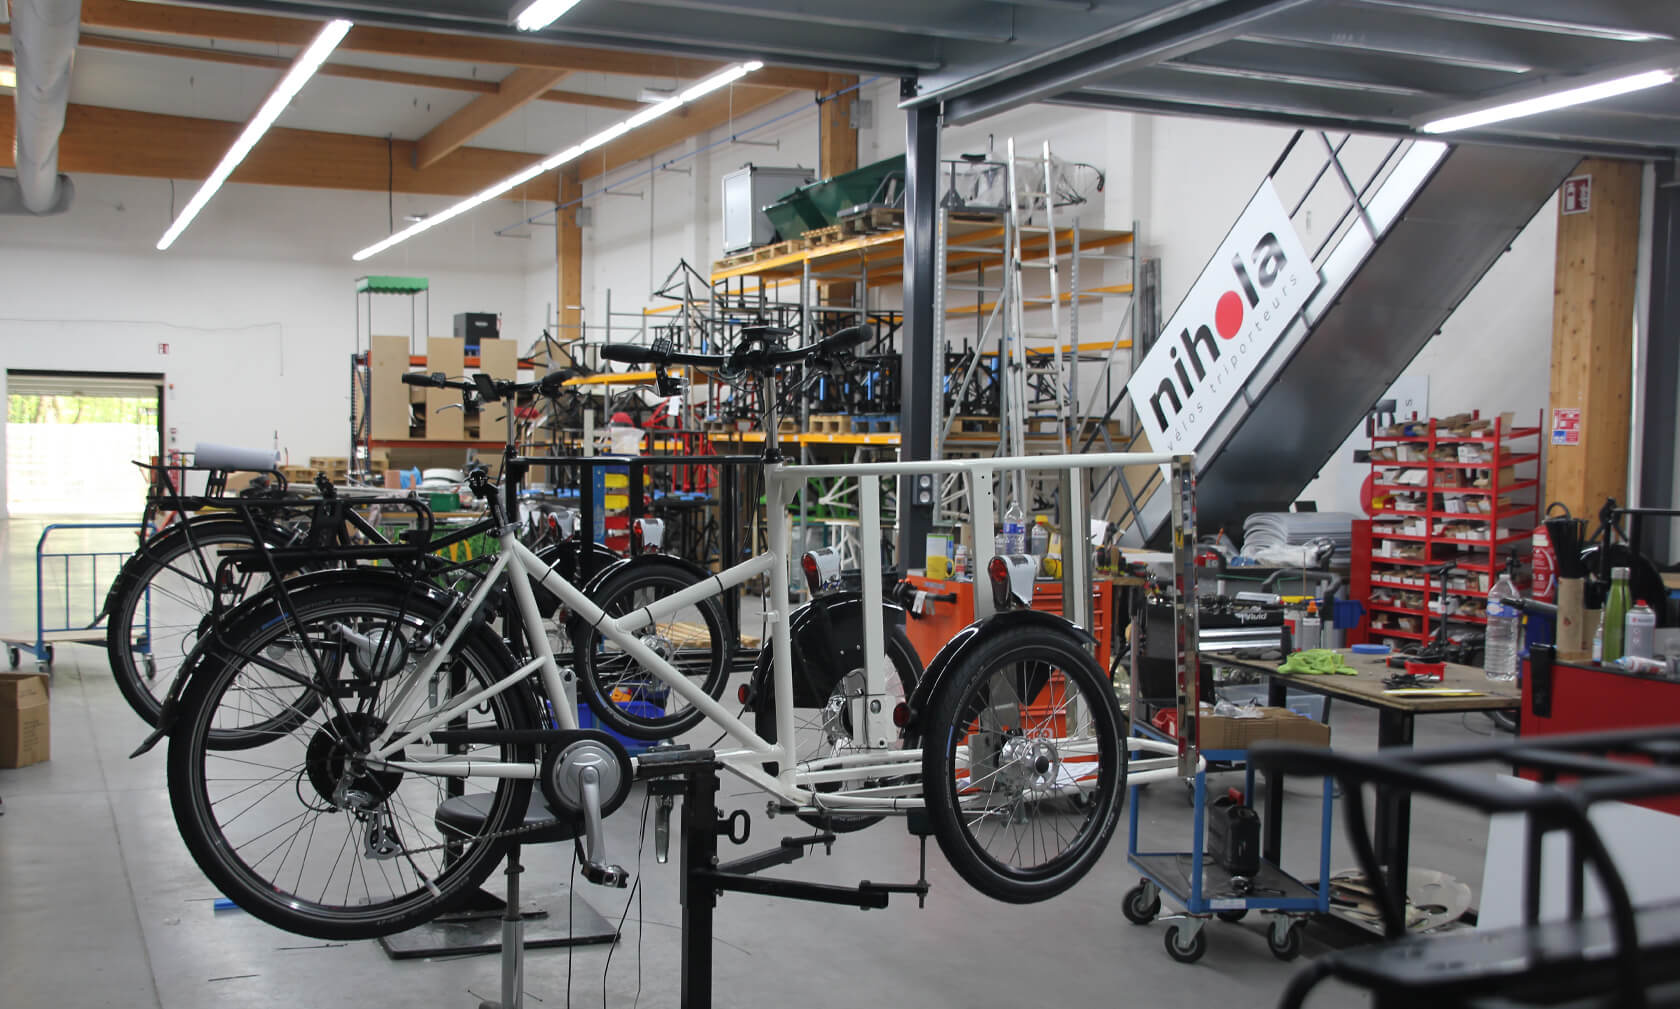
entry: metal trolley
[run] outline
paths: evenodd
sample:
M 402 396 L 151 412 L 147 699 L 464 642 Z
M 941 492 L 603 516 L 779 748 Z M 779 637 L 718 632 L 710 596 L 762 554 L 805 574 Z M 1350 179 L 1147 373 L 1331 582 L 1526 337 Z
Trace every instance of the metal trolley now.
M 1194 774 L 1192 840 L 1189 852 L 1148 852 L 1139 850 L 1139 786 L 1131 786 L 1128 837 L 1128 861 L 1143 877 L 1125 896 L 1122 911 L 1133 924 L 1149 924 L 1160 911 L 1162 893 L 1184 908 L 1184 915 L 1168 927 L 1163 938 L 1168 954 L 1177 961 L 1189 963 L 1199 960 L 1208 948 L 1204 924 L 1212 917 L 1235 923 L 1254 910 L 1272 915 L 1267 942 L 1274 956 L 1287 961 L 1299 955 L 1302 944 L 1301 931 L 1308 916 L 1329 912 L 1329 869 L 1332 822 L 1333 779 L 1324 778 L 1318 883 L 1305 884 L 1262 857 L 1259 871 L 1250 877 L 1233 874 L 1210 857 L 1206 850 L 1207 772 L 1205 764 Z M 1255 772 L 1245 750 L 1200 750 L 1204 762 L 1245 762 L 1244 803 L 1253 800 Z M 1144 740 L 1159 735 L 1141 726 L 1136 730 Z
M 9 668 L 18 669 L 24 649 L 30 652 L 41 671 L 50 671 L 55 656 L 54 645 L 61 643 L 104 644 L 106 637 L 102 599 L 112 580 L 133 551 L 76 551 L 48 552 L 47 545 L 54 532 L 123 529 L 144 533 L 145 523 L 128 523 L 49 523 L 42 531 L 35 550 L 36 588 L 36 630 L 32 636 L 17 634 L 0 637 L 6 645 Z M 62 571 L 62 599 L 54 598 L 49 608 L 47 576 L 48 571 Z M 150 604 L 148 598 L 142 609 L 145 633 L 150 634 Z M 85 607 L 77 604 L 83 586 L 87 591 Z
M 1189 851 L 1149 852 L 1139 851 L 1139 782 L 1132 782 L 1129 795 L 1128 861 L 1143 877 L 1125 896 L 1122 911 L 1133 924 L 1148 924 L 1159 914 L 1163 894 L 1185 909 L 1164 933 L 1165 948 L 1175 961 L 1197 962 L 1207 951 L 1206 922 L 1212 917 L 1234 922 L 1257 910 L 1273 915 L 1267 941 L 1274 955 L 1286 961 L 1300 955 L 1305 918 L 1329 912 L 1329 870 L 1333 781 L 1326 776 L 1324 783 L 1318 883 L 1308 886 L 1262 858 L 1259 872 L 1250 877 L 1233 874 L 1208 857 L 1205 841 L 1208 761 L 1246 762 L 1246 750 L 1201 750 L 1199 746 L 1201 671 L 1197 647 L 1198 621 L 1194 483 L 1184 480 L 1173 495 L 1173 592 L 1177 736 L 1174 740 L 1149 727 L 1138 692 L 1140 648 L 1133 647 L 1131 720 L 1134 747 L 1147 750 L 1176 745 L 1179 777 L 1193 781 L 1192 839 Z M 1254 770 L 1246 767 L 1244 801 L 1251 802 L 1254 791 Z M 1143 591 L 1137 595 L 1137 613 L 1141 615 Z

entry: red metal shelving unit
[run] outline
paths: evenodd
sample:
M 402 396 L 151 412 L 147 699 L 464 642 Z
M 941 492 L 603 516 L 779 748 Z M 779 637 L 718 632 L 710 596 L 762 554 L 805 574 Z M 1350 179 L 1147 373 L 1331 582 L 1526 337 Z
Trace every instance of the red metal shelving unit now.
M 1355 537 L 1355 553 L 1365 563 L 1356 564 L 1355 591 L 1364 590 L 1369 638 L 1405 643 L 1429 640 L 1440 626 L 1442 599 L 1483 600 L 1502 564 L 1501 557 L 1512 548 L 1527 551 L 1539 512 L 1538 499 L 1541 426 L 1510 426 L 1502 416 L 1482 435 L 1451 434 L 1438 420 L 1402 422 L 1402 433 L 1372 436 L 1372 518 L 1368 531 Z M 1486 624 L 1485 616 L 1472 609 L 1451 615 L 1453 624 Z M 1458 565 L 1446 581 L 1417 569 L 1435 567 L 1452 559 Z M 1438 458 L 1447 452 L 1462 457 L 1462 447 L 1485 446 L 1485 459 Z M 1487 499 L 1487 512 L 1448 510 L 1481 499 Z M 1404 471 L 1425 472 L 1423 483 L 1397 483 Z M 1413 556 L 1391 556 L 1385 549 L 1418 547 Z M 1482 533 L 1470 536 L 1462 525 L 1448 530 L 1445 523 L 1469 524 Z M 1487 475 L 1486 487 L 1459 486 Z M 1393 448 L 1396 459 L 1376 459 L 1382 449 Z M 1401 593 L 1414 595 L 1421 603 L 1407 606 Z

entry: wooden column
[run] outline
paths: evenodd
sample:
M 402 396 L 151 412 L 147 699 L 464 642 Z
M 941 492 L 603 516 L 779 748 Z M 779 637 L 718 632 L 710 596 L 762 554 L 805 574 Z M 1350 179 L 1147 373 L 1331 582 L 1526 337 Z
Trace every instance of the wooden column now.
M 1580 409 L 1579 445 L 1547 444 L 1544 504 L 1561 500 L 1574 515 L 1593 519 L 1606 497 L 1624 498 L 1627 482 L 1636 269 L 1642 171 L 1636 162 L 1586 158 L 1574 174 L 1590 177 L 1590 198 L 1586 212 L 1564 213 L 1564 199 L 1559 201 L 1550 392 L 1551 409 Z
M 819 174 L 824 180 L 858 168 L 859 155 L 855 113 L 858 94 L 856 90 L 846 91 L 859 83 L 857 76 L 832 74 L 828 76 L 824 95 L 835 95 L 843 90 L 847 93 L 826 100 L 820 105 Z M 855 289 L 851 282 L 832 282 L 821 285 L 820 300 L 823 304 L 838 306 L 852 305 Z
M 558 201 L 560 208 L 556 215 L 557 307 L 559 328 L 554 337 L 562 341 L 573 341 L 582 336 L 582 234 L 578 219 L 582 189 L 579 167 L 573 162 L 558 171 Z M 561 359 L 550 363 L 556 366 L 573 364 L 573 355 L 568 353 Z

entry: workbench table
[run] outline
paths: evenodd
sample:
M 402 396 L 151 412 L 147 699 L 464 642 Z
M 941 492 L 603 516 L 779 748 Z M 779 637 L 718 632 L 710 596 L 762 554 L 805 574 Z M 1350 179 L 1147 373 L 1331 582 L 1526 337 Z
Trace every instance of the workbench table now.
M 1283 659 L 1268 660 L 1236 658 L 1226 654 L 1202 654 L 1201 661 L 1262 673 L 1268 681 L 1268 706 L 1285 707 L 1288 690 L 1311 692 L 1376 709 L 1379 715 L 1378 748 L 1413 745 L 1414 719 L 1419 715 L 1471 712 L 1518 712 L 1522 702 L 1517 682 L 1490 681 L 1482 669 L 1449 663 L 1445 667 L 1442 687 L 1479 691 L 1478 695 L 1426 697 L 1387 694 L 1383 680 L 1397 671 L 1386 666 L 1387 656 L 1358 655 L 1344 649 L 1340 654 L 1357 675 L 1318 675 L 1280 672 Z M 1373 840 L 1391 892 L 1404 901 L 1409 855 L 1411 800 L 1409 792 L 1378 787 Z M 1281 774 L 1268 774 L 1263 823 L 1263 856 L 1276 864 L 1281 854 L 1283 783 Z

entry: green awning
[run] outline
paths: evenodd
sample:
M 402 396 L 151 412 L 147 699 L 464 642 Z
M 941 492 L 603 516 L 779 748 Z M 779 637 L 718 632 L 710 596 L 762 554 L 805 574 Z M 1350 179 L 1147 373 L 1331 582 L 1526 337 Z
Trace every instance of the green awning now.
M 426 277 L 366 276 L 357 279 L 357 293 L 386 294 L 402 294 L 411 295 L 426 291 L 429 285 Z

